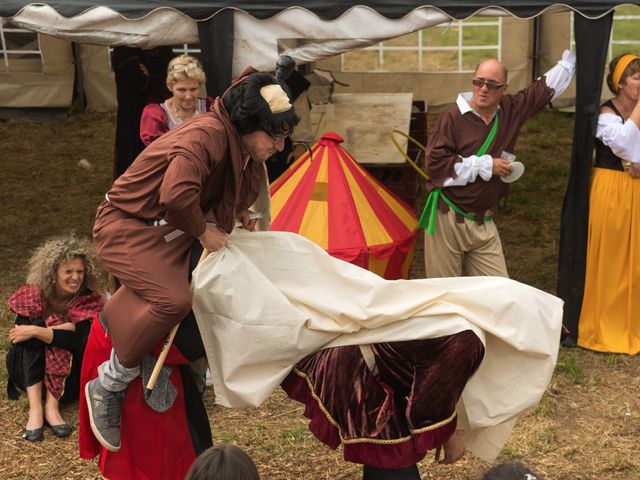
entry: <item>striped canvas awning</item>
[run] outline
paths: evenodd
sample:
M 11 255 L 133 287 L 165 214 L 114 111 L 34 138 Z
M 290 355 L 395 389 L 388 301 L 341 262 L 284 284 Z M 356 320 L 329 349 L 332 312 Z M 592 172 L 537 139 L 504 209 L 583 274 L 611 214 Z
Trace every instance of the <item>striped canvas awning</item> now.
M 388 279 L 408 278 L 413 258 L 413 252 L 417 231 L 417 220 L 411 208 L 392 193 L 353 159 L 341 145 L 343 138 L 331 132 L 326 134 L 313 146 L 311 158 L 308 152 L 295 162 L 284 174 L 271 184 L 272 230 L 287 231 L 298 233 L 320 246 L 333 256 L 365 268 Z

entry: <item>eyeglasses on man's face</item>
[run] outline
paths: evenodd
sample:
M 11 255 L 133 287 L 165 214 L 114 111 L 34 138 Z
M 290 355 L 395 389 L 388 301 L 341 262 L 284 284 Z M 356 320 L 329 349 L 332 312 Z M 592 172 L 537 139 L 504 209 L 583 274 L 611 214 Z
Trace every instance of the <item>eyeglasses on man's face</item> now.
M 287 136 L 286 134 L 278 133 L 280 134 L 271 133 L 265 130 L 264 131 L 271 139 L 274 143 L 275 144 L 277 144 L 283 141 Z
M 482 88 L 484 84 L 485 85 L 486 85 L 489 90 L 497 90 L 504 86 L 506 84 L 504 83 L 499 83 L 492 80 L 487 80 L 483 78 L 475 78 L 473 79 L 472 80 L 472 85 L 478 88 Z

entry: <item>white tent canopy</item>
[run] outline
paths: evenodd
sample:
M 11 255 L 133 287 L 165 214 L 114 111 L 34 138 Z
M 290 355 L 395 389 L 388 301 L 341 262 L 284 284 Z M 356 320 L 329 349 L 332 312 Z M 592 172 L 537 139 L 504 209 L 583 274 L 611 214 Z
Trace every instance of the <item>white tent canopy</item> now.
M 327 21 L 306 8 L 294 6 L 285 9 L 270 18 L 260 19 L 243 10 L 234 10 L 233 20 L 234 37 L 232 75 L 237 76 L 248 64 L 260 70 L 271 70 L 279 54 L 285 53 L 291 56 L 300 64 L 315 61 L 450 21 L 452 17 L 439 8 L 432 6 L 420 6 L 410 11 L 400 19 L 386 17 L 369 6 L 357 5 L 350 8 L 337 18 Z M 128 18 L 112 8 L 102 5 L 96 6 L 71 17 L 65 17 L 51 6 L 44 4 L 32 4 L 24 7 L 11 19 L 12 23 L 22 28 L 80 43 L 100 45 L 124 45 L 145 48 L 162 45 L 196 44 L 199 40 L 197 20 L 178 10 L 170 7 L 154 8 L 140 18 Z M 474 12 L 479 16 L 512 16 L 510 12 L 500 7 L 487 7 Z M 548 12 L 570 11 L 570 7 L 563 5 L 550 5 L 541 11 Z M 286 41 L 304 39 L 305 45 L 299 46 Z

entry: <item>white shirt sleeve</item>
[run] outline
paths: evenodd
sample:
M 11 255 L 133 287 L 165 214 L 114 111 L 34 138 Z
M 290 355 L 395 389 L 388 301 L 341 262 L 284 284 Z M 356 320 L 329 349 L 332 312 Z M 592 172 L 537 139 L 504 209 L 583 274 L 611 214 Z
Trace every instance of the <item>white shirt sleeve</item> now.
M 640 127 L 629 119 L 624 122 L 619 116 L 612 113 L 601 113 L 598 118 L 596 137 L 612 150 L 614 154 L 623 159 L 635 163 L 640 163 Z
M 490 154 L 486 154 L 481 156 L 472 155 L 468 157 L 459 157 L 463 160 L 455 164 L 454 168 L 457 174 L 456 178 L 450 177 L 444 180 L 443 187 L 461 186 L 475 181 L 478 175 L 485 181 L 489 181 L 492 178 L 493 160 Z
M 560 96 L 566 89 L 570 83 L 575 73 L 576 65 L 576 57 L 574 53 L 568 50 L 565 50 L 562 55 L 562 59 L 558 61 L 556 65 L 549 70 L 545 75 L 546 85 L 554 89 L 554 94 L 551 100 L 553 100 Z

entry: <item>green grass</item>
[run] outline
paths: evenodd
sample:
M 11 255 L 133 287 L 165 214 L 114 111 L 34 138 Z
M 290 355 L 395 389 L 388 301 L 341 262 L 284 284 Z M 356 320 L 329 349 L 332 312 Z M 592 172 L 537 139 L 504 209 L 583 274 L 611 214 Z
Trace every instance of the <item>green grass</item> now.
M 430 53 L 423 58 L 423 64 L 425 72 L 458 70 L 458 55 L 456 51 L 434 51 Z
M 458 43 L 459 26 L 450 26 L 446 25 L 444 26 L 437 26 L 423 30 L 423 35 L 422 37 L 424 46 L 434 47 L 445 46 L 456 46 Z
M 612 29 L 612 39 L 614 42 L 623 41 L 631 41 L 635 43 L 619 45 L 614 43 L 611 48 L 612 58 L 624 53 L 629 52 L 638 53 L 640 50 L 640 37 L 638 33 L 640 29 L 640 6 L 628 6 L 618 7 L 615 11 Z M 630 19 L 617 18 L 623 15 L 626 16 L 635 16 L 638 18 Z
M 238 442 L 239 438 L 238 434 L 236 432 L 232 432 L 226 431 L 228 432 L 223 432 L 216 436 L 215 440 L 219 441 L 219 442 L 235 444 Z
M 309 430 L 306 425 L 305 425 L 291 429 L 285 429 L 281 431 L 281 438 L 287 442 L 292 443 L 309 440 L 312 436 Z
M 498 41 L 498 32 L 499 28 L 498 25 L 472 25 L 463 27 L 463 46 L 477 46 L 496 45 Z
M 543 398 L 533 411 L 532 414 L 533 416 L 543 418 L 551 418 L 555 414 L 556 410 L 556 403 L 555 399 L 548 395 Z
M 343 54 L 343 70 L 357 72 L 369 71 L 402 72 L 419 72 L 419 54 L 417 50 L 400 51 L 394 50 L 384 52 L 384 66 L 380 64 L 378 52 L 366 49 Z M 476 23 L 496 22 L 497 18 L 489 17 L 485 18 L 477 17 L 463 22 L 462 32 L 463 46 L 476 46 L 497 45 L 499 25 L 467 25 L 471 22 Z M 441 25 L 422 30 L 422 45 L 430 47 L 454 47 L 458 45 L 459 32 L 461 27 L 456 25 Z M 431 51 L 423 55 L 423 71 L 449 71 L 458 69 L 458 51 Z M 463 51 L 462 64 L 463 69 L 473 69 L 483 59 L 489 57 L 498 57 L 498 48 L 486 48 L 484 49 Z M 413 32 L 404 36 L 381 42 L 386 47 L 417 47 L 419 40 L 418 32 Z
M 640 26 L 640 7 L 632 5 L 616 7 L 612 29 L 612 37 L 614 41 L 634 41 L 638 42 L 640 39 L 638 33 Z M 623 51 L 638 51 L 638 44 L 634 45 L 620 46 L 614 46 L 614 56 Z M 627 19 L 619 18 L 622 16 L 634 16 L 639 18 L 631 19 Z M 616 54 L 615 50 L 622 50 Z
M 380 71 L 380 68 L 378 56 L 378 52 L 369 50 L 360 50 L 358 51 L 354 51 L 343 54 L 343 71 L 347 72 L 352 71 L 356 72 L 361 71 L 365 71 L 369 72 L 376 71 Z
M 623 6 L 616 7 L 615 12 L 616 15 L 640 15 L 640 7 L 639 7 L 635 5 L 621 5 Z
M 419 37 L 418 32 L 413 32 L 403 36 L 388 40 L 383 42 L 385 46 L 404 47 L 416 47 Z
M 610 367 L 615 367 L 621 364 L 621 359 L 620 355 L 614 354 L 608 354 L 606 357 L 606 365 Z
M 558 361 L 556 367 L 556 371 L 565 375 L 575 384 L 581 384 L 583 381 L 583 370 L 575 354 L 571 355 L 568 355 L 566 359 L 562 361 Z

